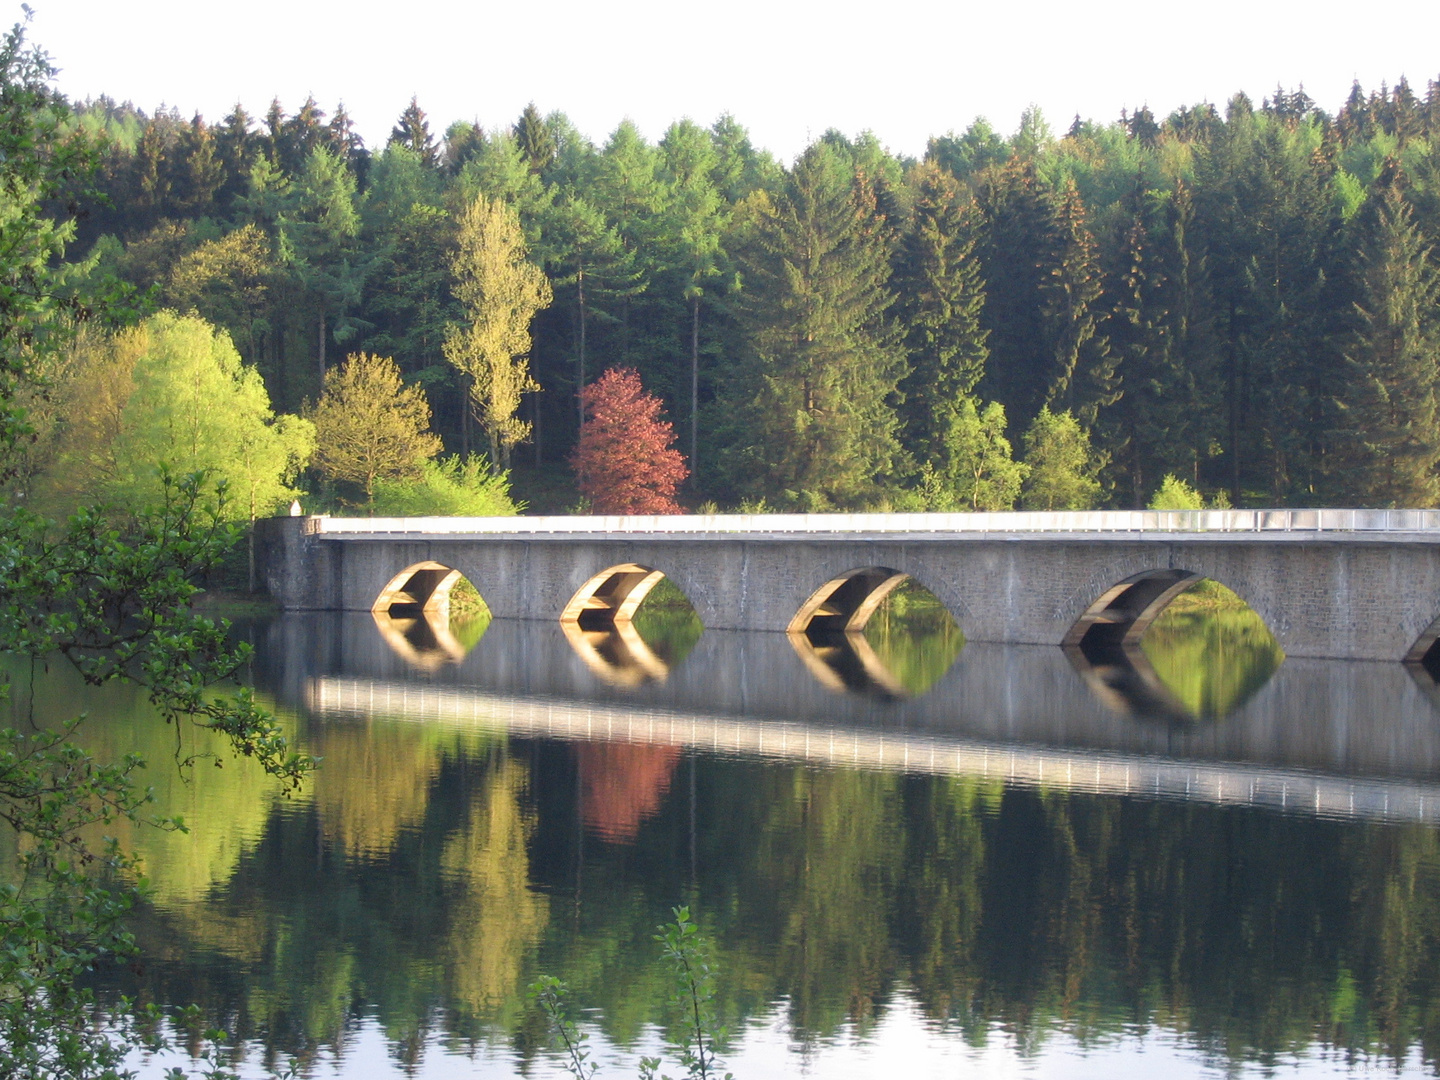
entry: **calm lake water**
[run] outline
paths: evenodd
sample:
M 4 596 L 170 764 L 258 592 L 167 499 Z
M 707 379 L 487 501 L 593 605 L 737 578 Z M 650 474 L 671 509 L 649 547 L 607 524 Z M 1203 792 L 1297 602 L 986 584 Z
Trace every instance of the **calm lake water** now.
M 226 756 L 182 778 L 175 757 L 209 748 L 195 733 L 168 728 L 123 687 L 98 701 L 57 669 L 35 683 L 38 716 L 92 709 L 88 738 L 108 751 L 141 751 L 163 812 L 184 814 L 190 834 L 135 833 L 155 894 L 134 920 L 145 963 L 101 978 L 102 998 L 128 992 L 170 1007 L 194 1002 L 236 1037 L 242 1072 L 259 1075 L 297 1055 L 309 1076 L 543 1077 L 564 1075 L 523 988 L 541 972 L 565 978 L 605 1076 L 634 1076 L 639 1056 L 665 1050 L 669 983 L 651 935 L 675 904 L 689 903 L 715 950 L 721 1015 L 732 1031 L 723 1060 L 736 1077 L 1003 1076 L 1061 1077 L 1434 1075 L 1440 1044 L 1440 700 L 1431 677 L 1396 665 L 1285 660 L 1253 617 L 1199 606 L 1156 624 L 1137 653 L 1089 657 L 1052 648 L 967 645 L 943 614 L 901 595 L 858 640 L 702 631 L 686 611 L 642 608 L 634 634 L 578 633 L 544 622 L 444 627 L 347 615 L 294 616 L 236 627 L 255 647 L 252 681 L 322 768 L 299 796 L 285 800 L 261 775 Z M 136 1061 L 152 1077 L 172 1062 Z

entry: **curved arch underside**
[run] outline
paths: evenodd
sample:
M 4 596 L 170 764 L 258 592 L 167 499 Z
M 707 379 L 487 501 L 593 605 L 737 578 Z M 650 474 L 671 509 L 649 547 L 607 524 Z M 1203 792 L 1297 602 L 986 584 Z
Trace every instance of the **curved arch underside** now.
M 560 614 L 561 624 L 576 624 L 582 628 L 599 630 L 629 624 L 640 604 L 665 574 L 637 564 L 629 563 L 615 565 L 591 577 L 574 595 Z
M 1086 649 L 1125 648 L 1137 646 L 1148 628 L 1175 597 L 1203 579 L 1202 575 L 1187 570 L 1164 569 L 1147 571 L 1132 576 L 1113 586 L 1092 603 L 1073 625 L 1061 642 L 1062 646 Z
M 871 616 L 889 594 L 909 578 L 909 574 L 884 567 L 870 567 L 851 570 L 827 582 L 812 594 L 786 627 L 788 633 L 810 634 L 830 632 L 857 632 L 862 630 Z
M 393 577 L 381 591 L 371 609 L 373 613 L 416 617 L 422 614 L 448 621 L 450 592 L 463 575 L 457 570 L 434 561 L 423 561 L 411 565 Z

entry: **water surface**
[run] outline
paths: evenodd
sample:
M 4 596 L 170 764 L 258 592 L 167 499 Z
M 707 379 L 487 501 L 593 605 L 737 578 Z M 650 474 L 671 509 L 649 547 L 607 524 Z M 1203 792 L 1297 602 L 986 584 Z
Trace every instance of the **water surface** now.
M 876 620 L 861 642 L 699 630 L 682 612 L 655 610 L 632 637 L 580 636 L 549 623 L 387 624 L 368 616 L 291 616 L 238 629 L 255 642 L 254 683 L 323 767 L 299 798 L 287 799 L 242 762 L 200 763 L 186 779 L 175 758 L 211 749 L 202 737 L 168 728 L 122 687 L 99 704 L 58 672 L 36 683 L 35 713 L 104 712 L 88 731 L 108 752 L 142 751 L 163 810 L 185 814 L 191 834 L 134 833 L 156 891 L 134 922 L 147 958 L 138 969 L 104 974 L 102 994 L 135 993 L 170 1007 L 194 1001 L 234 1035 L 247 1073 L 296 1055 L 314 1076 L 563 1076 L 523 988 L 541 972 L 566 978 L 607 1075 L 633 1075 L 639 1054 L 663 1050 L 672 1019 L 652 933 L 677 902 L 692 905 L 721 969 L 719 1010 L 732 1032 L 725 1063 L 738 1076 L 1165 1076 L 1433 1074 L 1440 1035 L 1440 723 L 1431 682 L 1399 665 L 1282 661 L 1250 630 L 1209 617 L 1169 621 L 1138 656 L 1071 656 L 1059 649 L 968 644 L 920 607 Z

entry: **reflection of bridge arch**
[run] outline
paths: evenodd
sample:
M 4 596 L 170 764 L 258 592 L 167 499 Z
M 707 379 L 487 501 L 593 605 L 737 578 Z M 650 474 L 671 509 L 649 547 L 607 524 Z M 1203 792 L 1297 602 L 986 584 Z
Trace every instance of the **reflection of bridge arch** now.
M 1188 708 L 1163 681 L 1139 645 L 1127 645 L 1116 648 L 1088 649 L 1067 646 L 1064 651 L 1072 666 L 1102 703 L 1117 714 L 1133 719 L 1189 726 L 1200 718 Z
M 654 682 L 663 682 L 669 676 L 670 666 L 654 653 L 629 620 L 595 628 L 586 628 L 579 618 L 561 623 L 561 629 L 566 639 L 590 670 L 604 681 L 613 685 L 631 688 Z
M 840 693 L 860 693 L 886 700 L 901 700 L 909 696 L 907 689 L 879 657 L 863 633 L 853 632 L 811 634 L 792 632 L 786 636 L 808 671 L 827 689 Z
M 1436 618 L 1420 635 L 1404 658 L 1406 664 L 1423 666 L 1433 679 L 1440 676 L 1440 618 Z
M 463 575 L 456 569 L 437 562 L 427 560 L 412 564 L 391 578 L 375 600 L 372 607 L 373 613 L 392 615 L 399 617 L 419 617 L 422 613 L 448 623 L 450 594 Z
M 451 632 L 448 618 L 441 618 L 427 610 L 413 616 L 392 616 L 389 611 L 375 611 L 371 613 L 381 637 L 392 650 L 414 668 L 431 674 L 449 665 L 461 664 L 468 651 Z

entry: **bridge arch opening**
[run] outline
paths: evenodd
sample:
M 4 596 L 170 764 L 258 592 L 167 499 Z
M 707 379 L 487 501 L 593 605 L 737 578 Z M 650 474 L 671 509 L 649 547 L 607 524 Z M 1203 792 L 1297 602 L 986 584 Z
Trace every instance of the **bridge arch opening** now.
M 631 563 L 614 565 L 588 579 L 562 611 L 560 623 L 567 639 L 596 675 L 615 685 L 634 686 L 667 678 L 670 670 L 692 650 L 704 629 L 688 597 L 660 570 Z
M 789 640 L 812 675 L 832 690 L 867 694 L 885 699 L 900 699 L 923 694 L 950 668 L 965 642 L 959 627 L 939 598 L 906 573 L 882 566 L 851 570 L 831 580 L 812 593 L 787 627 Z
M 1157 569 L 1132 576 L 1105 591 L 1079 618 L 1064 641 L 1076 667 L 1108 705 L 1127 715 L 1170 722 L 1219 720 L 1235 710 L 1266 684 L 1285 657 L 1264 619 L 1237 594 L 1222 583 L 1185 569 Z
M 1436 618 L 1416 641 L 1405 657 L 1405 663 L 1422 670 L 1429 675 L 1432 681 L 1440 682 L 1440 618 Z
M 417 668 L 428 671 L 461 661 L 480 639 L 490 622 L 490 612 L 478 590 L 459 570 L 434 561 L 425 561 L 410 565 L 391 578 L 372 606 L 372 615 L 381 634 L 391 648 Z

